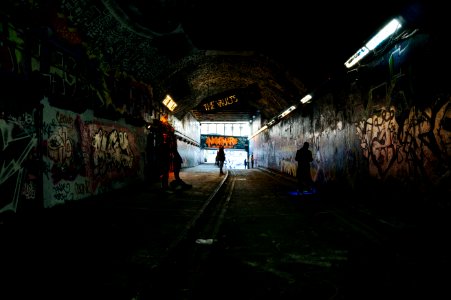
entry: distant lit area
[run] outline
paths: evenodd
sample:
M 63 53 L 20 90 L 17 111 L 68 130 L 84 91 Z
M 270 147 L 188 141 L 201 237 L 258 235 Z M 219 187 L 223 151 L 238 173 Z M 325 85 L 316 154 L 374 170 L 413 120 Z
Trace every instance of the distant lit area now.
M 245 150 L 225 149 L 226 160 L 224 163 L 224 169 L 245 169 L 245 160 L 248 161 L 247 153 Z M 204 163 L 210 163 L 214 164 L 216 160 L 216 156 L 217 150 L 215 149 L 204 149 L 204 159 L 205 157 Z
M 201 122 L 201 134 L 206 135 L 215 135 L 241 137 L 249 137 L 251 128 L 249 122 Z M 245 169 L 245 161 L 249 161 L 248 154 L 245 150 L 241 149 L 225 149 L 226 160 L 224 165 L 225 169 Z M 215 163 L 216 157 L 217 149 L 203 149 L 204 153 L 205 163 Z
M 244 136 L 246 137 L 250 135 L 250 127 L 249 123 L 245 122 L 232 122 L 228 123 L 224 122 L 201 122 L 201 134 L 215 134 L 227 136 Z

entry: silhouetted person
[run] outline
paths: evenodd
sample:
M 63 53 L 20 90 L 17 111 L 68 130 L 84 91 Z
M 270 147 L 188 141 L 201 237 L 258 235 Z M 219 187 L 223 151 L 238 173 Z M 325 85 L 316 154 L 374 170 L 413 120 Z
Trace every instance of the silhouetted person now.
M 158 153 L 157 153 L 159 169 L 159 173 L 161 178 L 161 186 L 164 191 L 168 191 L 168 184 L 170 168 L 171 160 L 171 153 L 170 138 L 169 134 L 163 132 L 162 136 L 162 140 L 157 149 Z
M 224 146 L 220 146 L 218 151 L 217 154 L 217 158 L 220 170 L 220 175 L 224 175 L 223 169 L 225 158 Z
M 192 187 L 192 185 L 185 183 L 180 177 L 181 165 L 182 167 L 183 160 L 177 149 L 177 143 L 175 140 L 172 150 L 173 172 L 174 170 L 174 181 L 171 182 L 171 187 L 175 189 L 178 188 L 187 189 Z
M 300 193 L 312 190 L 313 186 L 313 181 L 311 177 L 310 164 L 313 160 L 312 152 L 309 149 L 309 143 L 305 141 L 303 147 L 297 150 L 296 154 L 295 159 L 298 163 L 297 173 L 298 185 L 298 190 Z
M 251 160 L 251 168 L 254 168 L 254 157 L 252 153 L 250 160 Z
M 247 161 L 248 160 L 244 159 L 244 168 L 247 169 Z

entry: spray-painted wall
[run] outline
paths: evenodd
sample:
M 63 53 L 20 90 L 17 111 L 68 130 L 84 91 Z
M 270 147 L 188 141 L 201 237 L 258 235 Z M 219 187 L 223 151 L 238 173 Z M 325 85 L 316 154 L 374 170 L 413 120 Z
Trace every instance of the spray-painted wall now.
M 302 106 L 276 125 L 258 135 L 250 141 L 258 165 L 296 176 L 297 163 L 294 159 L 296 151 L 306 140 L 310 143 L 314 158 L 311 169 L 313 178 L 318 186 L 331 185 L 351 188 L 355 190 L 366 189 L 367 196 L 379 188 L 387 192 L 400 191 L 404 194 L 384 195 L 393 198 L 407 198 L 411 195 L 448 205 L 450 192 L 451 134 L 450 118 L 451 114 L 451 82 L 449 74 L 450 58 L 440 55 L 440 61 L 432 60 L 440 53 L 449 53 L 450 48 L 438 39 L 432 39 L 429 35 L 418 34 L 396 44 L 384 54 L 367 63 L 366 65 L 342 78 L 332 82 L 317 93 L 312 102 Z
M 44 98 L 43 121 L 43 191 L 44 207 L 49 207 L 69 201 L 78 200 L 107 191 L 123 187 L 129 183 L 138 180 L 144 180 L 144 162 L 142 158 L 146 143 L 146 136 L 144 132 L 144 127 L 137 127 L 125 124 L 125 122 L 107 120 L 95 118 L 91 110 L 81 114 L 55 108 L 49 105 Z
M 38 141 L 38 137 L 36 129 L 36 114 L 40 114 L 34 110 L 33 111 L 14 114 L 4 115 L 0 118 L 0 213 L 5 212 L 15 212 L 19 206 L 26 206 L 31 207 L 36 205 L 39 200 L 40 182 L 40 157 L 37 146 Z
M 0 213 L 16 212 L 24 208 L 47 208 L 70 201 L 82 199 L 124 186 L 139 179 L 146 180 L 146 173 L 154 172 L 147 158 L 148 125 L 160 122 L 161 117 L 168 113 L 159 100 L 154 98 L 151 84 L 137 80 L 122 70 L 112 70 L 108 59 L 84 41 L 75 28 L 68 29 L 66 22 L 58 22 L 48 27 L 33 28 L 0 15 Z M 183 167 L 195 166 L 202 161 L 199 145 L 200 129 L 199 123 L 189 116 L 175 124 L 182 137 L 179 141 L 179 150 L 184 160 Z M 65 19 L 63 15 L 57 17 Z

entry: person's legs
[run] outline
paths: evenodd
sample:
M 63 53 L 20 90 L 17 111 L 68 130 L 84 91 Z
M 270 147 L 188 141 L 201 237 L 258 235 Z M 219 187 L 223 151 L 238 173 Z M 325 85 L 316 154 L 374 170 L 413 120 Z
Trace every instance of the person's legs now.
M 310 170 L 305 168 L 302 168 L 302 167 L 297 170 L 298 186 L 298 192 L 301 193 L 306 192 L 311 190 L 311 187 L 309 178 L 311 178 L 310 175 Z
M 166 190 L 168 188 L 169 184 L 168 185 L 169 177 L 169 170 L 164 170 L 161 175 L 161 186 L 163 190 Z
M 180 182 L 182 181 L 180 177 L 180 174 L 181 166 L 177 164 L 174 164 L 174 175 L 175 181 Z
M 297 187 L 298 194 L 302 194 L 302 193 L 304 189 L 302 177 L 301 173 L 300 175 L 300 170 L 298 170 L 297 179 L 298 186 Z
M 224 174 L 223 171 L 224 161 L 219 161 L 220 175 Z
M 314 187 L 314 183 L 311 176 L 310 169 L 311 168 L 306 168 L 302 170 L 300 176 L 301 174 L 300 180 L 301 178 L 301 191 L 308 192 L 312 192 Z
M 190 184 L 188 184 L 183 181 L 180 177 L 181 165 L 174 164 L 174 180 L 175 181 L 171 182 L 171 187 L 175 189 L 175 188 L 179 187 L 184 188 L 190 188 L 193 186 Z

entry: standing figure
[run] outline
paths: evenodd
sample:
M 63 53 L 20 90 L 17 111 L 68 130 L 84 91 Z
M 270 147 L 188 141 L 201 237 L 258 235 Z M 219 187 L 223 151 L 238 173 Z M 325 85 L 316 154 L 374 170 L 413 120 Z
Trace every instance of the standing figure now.
M 217 153 L 217 158 L 220 170 L 220 175 L 224 175 L 223 169 L 225 158 L 224 146 L 221 145 Z
M 181 165 L 182 167 L 183 160 L 177 149 L 177 142 L 176 139 L 173 143 L 172 150 L 173 169 L 174 175 L 174 179 L 171 183 L 170 186 L 175 189 L 179 188 L 184 189 L 188 189 L 192 187 L 192 185 L 185 183 L 180 177 Z
M 168 183 L 172 156 L 171 154 L 170 137 L 168 133 L 162 133 L 162 139 L 157 149 L 157 153 L 159 169 L 159 173 L 161 180 L 161 188 L 165 191 L 167 191 L 169 186 Z
M 251 168 L 254 168 L 254 157 L 252 153 L 251 156 Z
M 311 177 L 310 164 L 313 160 L 312 152 L 309 149 L 309 143 L 304 141 L 303 147 L 297 150 L 296 154 L 295 159 L 298 163 L 297 173 L 298 185 L 298 192 L 300 193 L 304 192 L 311 191 L 313 187 L 313 181 Z

